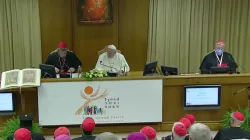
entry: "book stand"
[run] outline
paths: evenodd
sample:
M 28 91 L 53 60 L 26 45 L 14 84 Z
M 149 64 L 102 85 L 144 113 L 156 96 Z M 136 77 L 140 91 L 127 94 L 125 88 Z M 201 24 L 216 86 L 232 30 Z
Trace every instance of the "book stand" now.
M 21 104 L 22 110 L 22 114 L 25 114 L 26 113 L 25 106 L 25 97 L 23 93 L 22 92 L 22 88 L 21 87 L 19 88 L 19 92 L 21 99 Z

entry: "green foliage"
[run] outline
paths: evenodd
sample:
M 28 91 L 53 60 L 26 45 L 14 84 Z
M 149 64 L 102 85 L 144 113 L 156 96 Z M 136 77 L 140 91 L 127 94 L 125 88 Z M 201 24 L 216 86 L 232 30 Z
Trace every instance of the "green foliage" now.
M 106 71 L 102 70 L 98 70 L 94 69 L 95 70 L 91 70 L 88 72 L 82 73 L 81 78 L 84 78 L 90 81 L 94 79 L 92 78 L 94 78 L 108 77 L 108 75 Z
M 14 117 L 8 120 L 7 121 L 4 125 L 4 127 L 2 133 L 2 140 L 7 140 L 8 137 L 13 135 L 16 130 L 19 129 L 20 123 L 19 117 L 16 118 Z M 40 127 L 38 123 L 34 123 L 33 121 L 32 133 L 40 133 L 42 132 L 42 128 Z
M 223 118 L 221 126 L 223 127 L 221 128 L 229 128 L 230 126 L 230 119 L 231 113 L 238 111 L 239 112 L 243 113 L 245 117 L 245 120 L 241 127 L 242 129 L 246 130 L 250 130 L 250 127 L 248 126 L 247 125 L 247 119 L 249 120 L 248 124 L 249 123 L 250 126 L 250 120 L 249 108 L 243 108 L 239 107 L 236 109 L 231 109 L 231 111 L 229 111 L 224 114 L 224 118 Z

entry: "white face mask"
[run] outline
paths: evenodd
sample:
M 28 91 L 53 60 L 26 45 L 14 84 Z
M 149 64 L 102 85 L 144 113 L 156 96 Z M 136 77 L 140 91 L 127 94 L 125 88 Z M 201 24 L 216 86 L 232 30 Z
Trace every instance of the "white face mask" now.
M 223 49 L 219 48 L 215 50 L 216 54 L 218 55 L 222 55 L 224 51 Z

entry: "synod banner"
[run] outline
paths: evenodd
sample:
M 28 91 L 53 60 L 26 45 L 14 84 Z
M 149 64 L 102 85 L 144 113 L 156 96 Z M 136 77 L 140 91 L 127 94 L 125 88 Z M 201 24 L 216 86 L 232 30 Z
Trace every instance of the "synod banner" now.
M 95 120 L 97 124 L 133 123 L 154 122 L 162 122 L 162 80 L 127 80 L 125 81 L 98 81 L 76 82 L 56 82 L 41 83 L 41 85 L 38 89 L 38 101 L 39 119 L 39 123 L 41 126 L 60 125 L 80 125 L 84 118 L 91 117 Z

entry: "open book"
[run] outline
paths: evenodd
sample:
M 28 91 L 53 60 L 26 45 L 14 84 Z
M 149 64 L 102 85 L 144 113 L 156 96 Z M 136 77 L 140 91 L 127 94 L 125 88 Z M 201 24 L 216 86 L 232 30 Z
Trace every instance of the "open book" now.
M 40 69 L 26 68 L 28 69 L 18 70 L 19 69 L 7 71 L 2 73 L 1 78 L 1 89 L 7 89 L 23 87 L 36 87 L 40 86 L 41 72 L 41 70 Z

